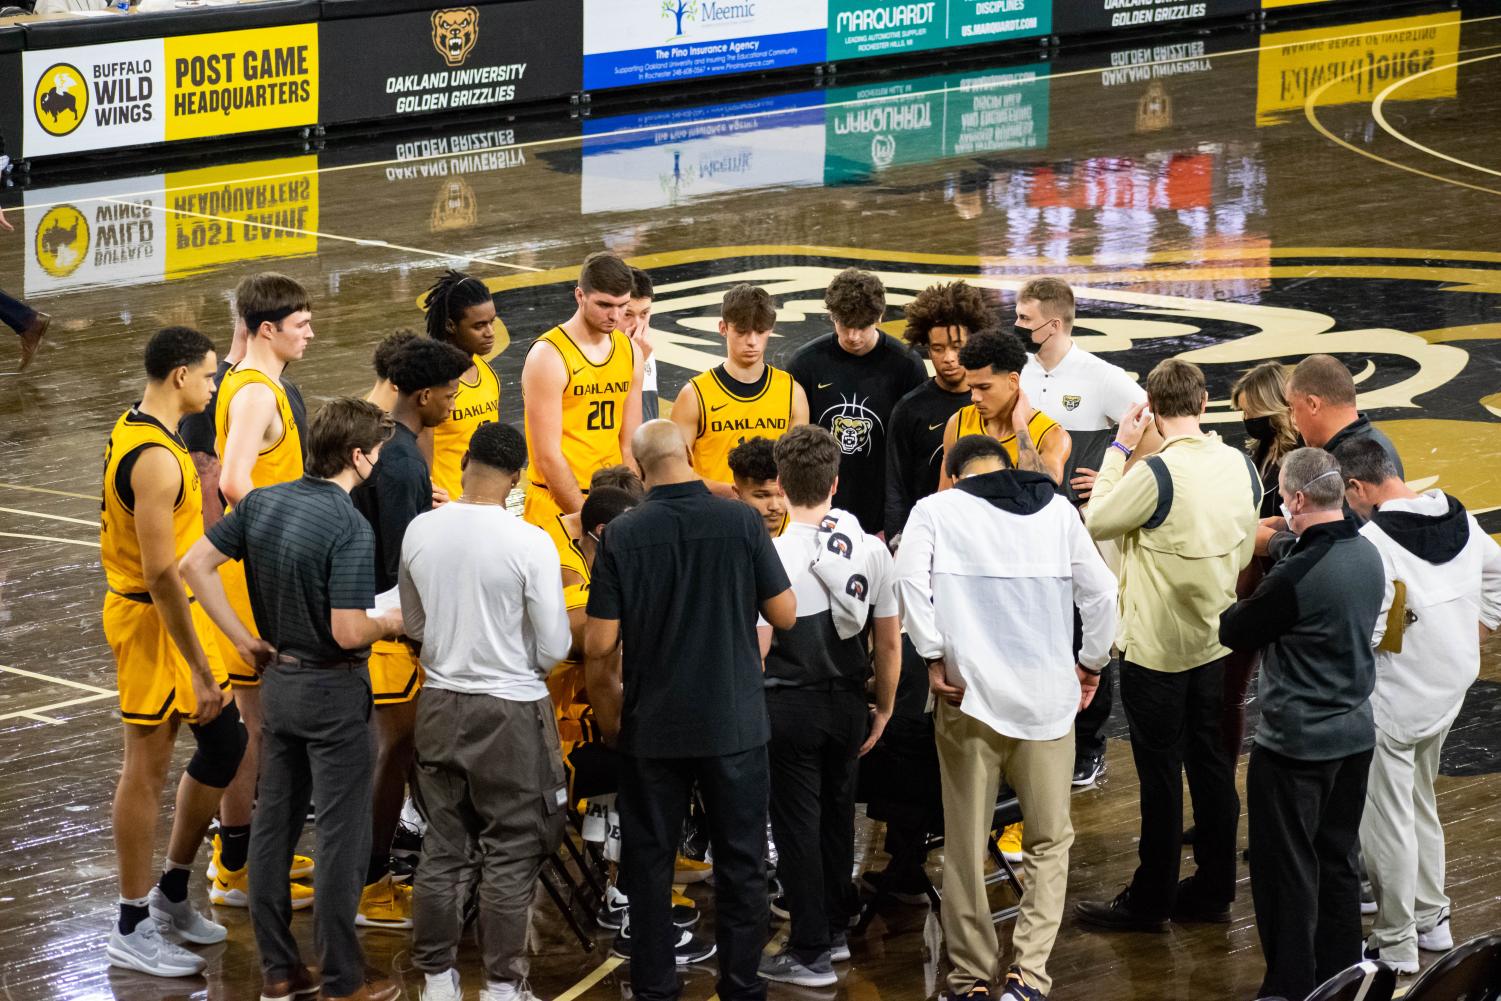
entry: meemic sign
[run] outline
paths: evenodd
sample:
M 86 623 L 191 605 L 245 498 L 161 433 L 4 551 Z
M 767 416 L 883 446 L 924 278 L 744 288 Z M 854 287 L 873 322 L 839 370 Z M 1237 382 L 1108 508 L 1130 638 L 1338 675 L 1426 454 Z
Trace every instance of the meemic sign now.
M 823 62 L 828 17 L 826 5 L 805 0 L 584 0 L 584 89 L 593 90 L 765 70 Z

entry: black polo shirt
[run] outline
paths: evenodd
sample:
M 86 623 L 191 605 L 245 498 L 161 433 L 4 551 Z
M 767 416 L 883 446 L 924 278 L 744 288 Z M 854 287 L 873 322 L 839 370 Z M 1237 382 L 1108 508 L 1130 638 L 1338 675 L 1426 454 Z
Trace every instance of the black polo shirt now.
M 244 561 L 251 605 L 259 634 L 284 654 L 315 662 L 332 662 L 366 658 L 370 649 L 346 650 L 332 637 L 331 609 L 368 609 L 374 606 L 374 536 L 368 523 L 361 516 L 342 487 L 332 481 L 305 476 L 300 479 L 250 491 L 238 506 L 207 532 L 208 539 L 223 555 Z
M 587 610 L 590 617 L 620 621 L 623 646 L 624 705 L 619 750 L 632 756 L 656 758 L 712 757 L 739 753 L 767 743 L 769 733 L 756 628 L 760 603 L 787 590 L 791 584 L 759 516 L 746 504 L 712 496 L 701 480 L 652 488 L 643 503 L 610 523 L 596 556 Z

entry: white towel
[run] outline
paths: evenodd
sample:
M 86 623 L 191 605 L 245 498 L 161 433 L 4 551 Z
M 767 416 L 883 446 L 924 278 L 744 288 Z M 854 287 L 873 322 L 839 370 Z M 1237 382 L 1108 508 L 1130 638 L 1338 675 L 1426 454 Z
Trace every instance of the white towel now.
M 836 508 L 830 510 L 819 525 L 819 547 L 811 567 L 813 574 L 827 590 L 836 631 L 841 639 L 848 639 L 860 633 L 868 622 L 871 606 L 869 601 L 871 588 L 866 574 L 867 560 L 867 546 L 881 543 L 868 537 L 863 531 L 856 516 Z

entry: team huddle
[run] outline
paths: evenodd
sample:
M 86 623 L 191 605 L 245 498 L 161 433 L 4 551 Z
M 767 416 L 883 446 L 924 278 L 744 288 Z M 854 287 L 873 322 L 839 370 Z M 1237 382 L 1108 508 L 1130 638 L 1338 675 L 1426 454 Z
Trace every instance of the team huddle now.
M 675 1000 L 678 967 L 717 956 L 724 1001 L 760 1001 L 768 981 L 831 987 L 862 904 L 851 883 L 857 802 L 886 824 L 887 867 L 859 877 L 878 900 L 936 900 L 923 868 L 931 838 L 943 836 L 942 920 L 953 998 L 1041 1001 L 1053 987 L 1047 961 L 1062 922 L 1073 829 L 1068 796 L 1104 773 L 1105 727 L 1119 690 L 1141 788 L 1140 868 L 1117 899 L 1077 905 L 1079 923 L 1100 930 L 1162 930 L 1171 922 L 1227 922 L 1235 893 L 1245 692 L 1258 669 L 1261 708 L 1248 772 L 1251 884 L 1267 972 L 1260 996 L 1298 999 L 1364 952 L 1414 973 L 1418 950 L 1452 945 L 1433 784 L 1439 749 L 1479 668 L 1478 634 L 1501 625 L 1501 550 L 1451 496 L 1407 490 L 1392 444 L 1360 413 L 1344 364 L 1324 355 L 1247 371 L 1231 392 L 1249 438 L 1243 452 L 1201 426 L 1209 395 L 1198 367 L 1170 358 L 1138 382 L 1074 343 L 1075 296 L 1064 281 L 1039 277 L 1017 291 L 1014 328 L 1001 330 L 982 290 L 962 281 L 931 285 L 905 306 L 905 344 L 882 330 L 886 292 L 875 274 L 848 268 L 825 291 L 833 331 L 797 349 L 784 369 L 767 362 L 779 304 L 761 287 L 733 285 L 720 306 L 725 359 L 659 402 L 649 275 L 604 252 L 583 262 L 572 316 L 529 344 L 521 376 L 524 428 L 500 421 L 503 387 L 491 366 L 497 309 L 484 281 L 450 270 L 425 295 L 425 333 L 397 332 L 377 345 L 369 396 L 328 401 L 310 418 L 286 370 L 314 340 L 310 296 L 293 278 L 264 272 L 238 284 L 230 352 L 184 326 L 160 330 L 145 347 L 146 390 L 115 424 L 106 449 L 101 534 L 105 633 L 117 663 L 125 758 L 113 810 L 121 898 L 108 961 L 157 976 L 197 976 L 227 929 L 189 902 L 189 875 L 211 828 L 210 902 L 250 910 L 267 1000 L 395 998 L 400 983 L 366 968 L 358 928 L 408 932 L 427 1001 L 462 998 L 457 957 L 468 917 L 477 922 L 486 1001 L 533 1001 L 526 977 L 531 904 L 543 865 L 570 833 L 598 842 L 611 876 L 599 914 L 644 1001 Z M 1025 875 L 1009 968 L 1001 969 L 985 888 L 990 843 Z M 152 868 L 159 799 L 183 721 L 197 747 L 178 783 L 165 867 Z M 672 886 L 713 877 L 716 934 L 697 935 L 698 910 Z M 320 957 L 310 968 L 291 933 L 292 912 L 313 907 Z M 406 807 L 422 829 L 420 862 L 392 856 Z M 295 852 L 310 807 L 316 811 L 317 860 Z M 765 955 L 770 912 L 789 921 L 785 947 Z M 1363 869 L 1376 922 L 1368 940 L 1361 929 Z M 685 824 L 708 835 L 708 853 L 685 849 Z M 1192 838 L 1198 871 L 1179 880 L 1183 844 Z M 1197 828 L 1181 829 L 1185 771 Z M 993 830 L 999 800 L 1020 814 Z

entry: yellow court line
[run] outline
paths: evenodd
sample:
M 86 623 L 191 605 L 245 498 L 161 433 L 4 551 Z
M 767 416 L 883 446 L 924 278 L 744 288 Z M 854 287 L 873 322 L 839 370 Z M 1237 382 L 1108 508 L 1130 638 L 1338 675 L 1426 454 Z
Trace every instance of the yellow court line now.
M 38 541 L 60 543 L 99 548 L 99 543 L 95 541 L 86 541 L 23 533 L 0 531 L 0 537 L 6 537 Z
M 246 185 L 306 176 L 396 165 L 407 165 L 450 158 L 456 154 L 444 152 L 403 159 L 399 158 L 340 165 L 236 179 L 235 183 Z M 481 148 L 470 152 L 535 149 L 660 131 L 662 126 L 641 126 L 582 136 L 564 136 Z M 150 189 L 113 195 L 54 202 L 40 202 L 24 206 L 24 211 L 48 209 L 57 205 L 165 194 L 220 187 L 223 181 L 206 182 Z M 680 124 L 709 125 L 806 112 L 807 107 L 777 109 L 700 119 Z M 1214 57 L 1221 58 L 1299 47 L 1304 42 L 1286 42 L 1215 52 Z M 1393 28 L 1380 31 L 1366 31 L 1320 39 L 1323 44 L 1400 33 L 1404 28 Z M 849 107 L 892 100 L 891 95 L 821 103 L 822 108 Z M 1049 80 L 1098 74 L 1110 68 L 1105 65 L 1089 68 L 1047 74 Z M 941 87 L 928 90 L 903 93 L 900 97 L 907 100 L 960 90 L 956 87 Z M 1203 58 L 1192 55 L 1132 65 L 1143 69 Z M 1501 19 L 1501 14 L 1458 21 L 1462 27 Z M 975 70 L 1000 74 L 1015 71 L 1020 67 L 1000 67 L 993 70 Z M 991 89 L 970 84 L 965 90 Z M 521 269 L 519 265 L 501 265 Z
M 0 512 L 45 519 L 54 520 L 93 527 L 99 525 L 97 520 L 80 519 L 59 515 L 0 506 Z
M 0 715 L 0 722 L 18 718 L 30 718 L 35 714 L 39 714 L 54 710 L 92 702 L 112 697 L 112 693 L 108 694 L 90 695 L 50 704 Z
M 89 500 L 97 503 L 102 499 L 97 495 L 92 495 L 41 487 L 9 483 L 0 483 L 0 488 L 41 493 Z
M 1312 127 L 1328 140 L 1350 151 L 1384 165 L 1437 181 L 1480 192 L 1501 195 L 1500 190 L 1445 177 L 1388 159 L 1352 144 L 1328 130 L 1317 117 L 1314 109 L 1319 97 L 1331 87 L 1354 75 L 1365 71 L 1365 67 L 1361 66 L 1329 80 L 1309 94 L 1304 106 L 1305 117 Z M 1501 46 L 1482 46 L 1468 51 L 1488 51 Z
M 572 987 L 555 997 L 553 1001 L 573 1001 L 595 985 L 607 975 L 621 965 L 623 961 L 620 957 L 611 956 Z
M 1501 58 L 1501 53 L 1494 53 L 1431 68 L 1400 79 L 1385 88 L 1373 101 L 1371 112 L 1378 125 L 1389 134 L 1404 144 L 1437 158 L 1493 176 L 1501 177 L 1501 171 L 1467 161 L 1444 153 L 1409 138 L 1403 133 L 1391 126 L 1384 113 L 1384 103 L 1393 92 L 1427 75 L 1475 63 Z
M 55 684 L 87 691 L 102 696 L 110 696 L 116 694 L 114 690 L 100 687 L 81 682 L 8 666 L 0 665 L 0 672 L 10 673 Z

